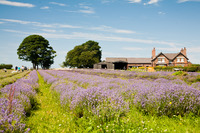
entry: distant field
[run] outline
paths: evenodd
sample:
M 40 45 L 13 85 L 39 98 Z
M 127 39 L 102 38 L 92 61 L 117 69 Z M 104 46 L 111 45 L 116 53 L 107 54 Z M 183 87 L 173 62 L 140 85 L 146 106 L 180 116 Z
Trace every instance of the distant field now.
M 4 111 L 7 110 L 7 114 L 1 112 L 2 124 L 0 130 L 10 132 L 24 131 L 37 132 L 114 132 L 180 132 L 200 132 L 200 90 L 199 73 L 192 73 L 178 72 L 174 73 L 170 72 L 140 72 L 120 71 L 98 70 L 45 70 L 33 71 L 27 76 L 19 80 L 15 83 L 7 86 L 1 89 L 1 105 L 0 109 Z M 8 120 L 12 120 L 11 124 L 9 124 Z
M 6 73 L 4 70 L 0 70 L 0 88 L 6 85 L 13 83 L 18 79 L 22 78 L 23 77 L 29 73 L 29 71 L 23 71 L 25 72 L 18 71 L 20 72 L 16 72 L 13 70 L 6 70 Z

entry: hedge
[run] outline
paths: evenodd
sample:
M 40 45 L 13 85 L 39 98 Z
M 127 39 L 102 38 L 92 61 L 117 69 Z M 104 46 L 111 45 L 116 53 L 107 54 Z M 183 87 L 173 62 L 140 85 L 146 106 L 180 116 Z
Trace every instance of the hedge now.
M 13 65 L 11 64 L 0 64 L 0 69 L 4 69 L 4 68 L 8 69 L 12 69 Z
M 190 72 L 200 72 L 200 65 L 196 64 L 192 64 L 192 65 L 186 67 L 178 66 L 157 66 L 153 68 L 157 71 L 174 71 L 176 68 L 183 71 Z

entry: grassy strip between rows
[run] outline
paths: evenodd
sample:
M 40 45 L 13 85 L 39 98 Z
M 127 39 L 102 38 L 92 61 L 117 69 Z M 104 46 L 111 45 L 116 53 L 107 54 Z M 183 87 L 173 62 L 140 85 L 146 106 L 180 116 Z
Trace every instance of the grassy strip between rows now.
M 97 120 L 96 116 L 89 116 L 85 117 L 84 115 L 80 118 L 75 116 L 69 109 L 68 107 L 62 107 L 59 98 L 59 94 L 58 94 L 50 89 L 50 85 L 46 84 L 43 79 L 39 74 L 39 84 L 40 86 L 38 90 L 37 100 L 39 104 L 39 109 L 32 111 L 31 117 L 27 117 L 26 126 L 30 128 L 30 132 L 42 132 L 49 133 L 47 132 L 62 133 L 72 133 L 76 132 L 80 133 L 85 132 L 83 133 L 90 132 L 97 133 L 101 132 L 118 133 L 124 132 L 128 133 L 137 132 L 167 132 L 169 133 L 174 132 L 183 133 L 187 132 L 192 133 L 196 133 L 200 132 L 200 117 L 191 115 L 183 117 L 179 116 L 174 116 L 170 118 L 166 116 L 162 116 L 162 117 L 146 115 L 142 113 L 133 107 L 128 113 L 121 117 L 119 117 L 110 121 L 104 121 L 103 123 Z
M 69 116 L 68 112 L 61 107 L 60 103 L 59 96 L 57 93 L 50 90 L 50 85 L 46 84 L 41 76 L 38 73 L 39 79 L 39 85 L 38 94 L 36 97 L 39 106 L 37 110 L 32 111 L 31 116 L 27 118 L 26 126 L 29 128 L 30 128 L 30 132 L 47 133 L 47 132 L 62 133 L 68 132 L 70 131 L 69 122 L 71 121 L 68 116 Z

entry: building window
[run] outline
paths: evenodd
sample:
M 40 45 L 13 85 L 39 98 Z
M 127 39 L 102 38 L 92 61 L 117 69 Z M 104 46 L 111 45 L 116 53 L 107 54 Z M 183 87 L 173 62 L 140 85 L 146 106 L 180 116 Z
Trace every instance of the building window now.
M 165 58 L 163 57 L 158 57 L 158 63 L 165 63 Z
M 184 58 L 182 57 L 177 57 L 177 62 L 184 62 Z
M 184 62 L 184 58 L 181 58 L 181 62 Z

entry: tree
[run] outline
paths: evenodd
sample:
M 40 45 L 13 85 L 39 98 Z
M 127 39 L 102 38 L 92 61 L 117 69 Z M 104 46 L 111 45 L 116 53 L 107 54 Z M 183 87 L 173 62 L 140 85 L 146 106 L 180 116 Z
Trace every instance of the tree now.
M 63 61 L 63 65 L 67 67 L 71 67 L 84 68 L 92 68 L 93 66 L 93 64 L 100 62 L 101 58 L 101 52 L 100 48 L 101 48 L 98 44 L 98 42 L 93 41 L 89 40 L 81 45 L 75 46 L 74 49 L 73 49 L 68 52 L 66 58 L 64 63 Z
M 33 65 L 33 69 L 38 69 L 38 65 L 42 65 L 40 66 L 44 69 L 48 69 L 54 62 L 54 60 L 53 60 L 56 55 L 55 56 L 56 51 L 54 51 L 52 47 L 50 45 L 48 40 L 47 40 L 43 37 L 39 35 L 31 35 L 27 37 L 22 41 L 22 42 L 17 50 L 18 58 L 23 60 L 26 61 L 31 61 Z

